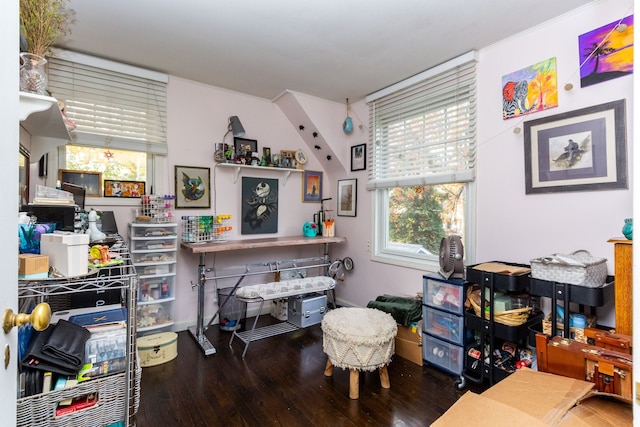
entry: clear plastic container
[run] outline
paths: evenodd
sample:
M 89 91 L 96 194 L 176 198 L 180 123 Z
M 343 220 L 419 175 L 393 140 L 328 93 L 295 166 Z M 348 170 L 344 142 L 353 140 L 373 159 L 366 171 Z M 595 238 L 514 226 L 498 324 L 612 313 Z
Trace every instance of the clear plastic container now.
M 36 185 L 35 199 L 48 199 L 53 201 L 74 203 L 73 194 L 69 192 L 48 187 L 40 185 Z

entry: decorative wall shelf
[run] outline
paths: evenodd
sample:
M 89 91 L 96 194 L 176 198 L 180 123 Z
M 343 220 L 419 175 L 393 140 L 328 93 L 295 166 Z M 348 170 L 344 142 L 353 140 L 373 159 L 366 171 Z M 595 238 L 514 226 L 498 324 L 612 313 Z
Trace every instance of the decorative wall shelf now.
M 65 125 L 65 121 L 59 108 L 57 100 L 52 97 L 40 95 L 24 92 L 20 92 L 20 102 L 19 111 L 20 125 L 30 136 L 30 142 L 25 145 L 32 159 L 37 160 L 45 153 L 55 150 L 59 146 L 64 145 L 72 139 Z
M 253 169 L 266 170 L 286 174 L 283 183 L 284 187 L 289 177 L 292 172 L 297 173 L 301 173 L 305 171 L 302 169 L 282 168 L 259 166 L 243 165 L 239 164 L 227 163 L 217 163 L 216 167 L 230 168 L 234 168 L 234 184 L 236 183 L 241 170 L 244 169 Z
M 66 127 L 56 99 L 52 97 L 45 96 L 24 92 L 20 92 L 20 107 L 19 116 L 21 124 L 32 137 L 47 137 L 68 141 L 71 139 Z

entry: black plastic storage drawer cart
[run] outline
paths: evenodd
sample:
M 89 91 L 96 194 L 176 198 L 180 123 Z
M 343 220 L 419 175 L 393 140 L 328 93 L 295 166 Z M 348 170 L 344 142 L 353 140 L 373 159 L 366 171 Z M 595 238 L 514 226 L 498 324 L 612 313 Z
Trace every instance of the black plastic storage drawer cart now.
M 462 373 L 464 365 L 464 349 L 465 345 L 464 316 L 465 280 L 461 279 L 446 279 L 437 274 L 424 274 L 423 279 L 423 302 L 422 306 L 423 316 L 423 341 L 422 346 L 423 358 L 426 363 L 458 376 Z
M 530 328 L 541 324 L 544 314 L 540 311 L 532 312 L 523 324 L 516 326 L 511 326 L 494 321 L 494 295 L 496 291 L 521 294 L 529 292 L 530 276 L 528 272 L 516 274 L 506 274 L 476 269 L 478 265 L 466 266 L 466 278 L 469 286 L 476 284 L 480 286 L 481 302 L 487 295 L 490 309 L 488 317 L 480 317 L 472 310 L 465 311 L 465 329 L 470 333 L 474 333 L 478 339 L 478 343 L 474 338 L 465 349 L 465 368 L 462 373 L 460 388 L 465 387 L 465 379 L 481 384 L 486 379 L 492 385 L 507 377 L 511 372 L 499 365 L 496 350 L 500 349 L 502 342 L 514 343 L 520 346 L 526 346 Z M 529 265 L 500 262 L 492 262 L 509 266 L 528 268 Z M 488 348 L 488 354 L 484 355 L 484 348 Z M 475 350 L 477 357 L 473 356 Z

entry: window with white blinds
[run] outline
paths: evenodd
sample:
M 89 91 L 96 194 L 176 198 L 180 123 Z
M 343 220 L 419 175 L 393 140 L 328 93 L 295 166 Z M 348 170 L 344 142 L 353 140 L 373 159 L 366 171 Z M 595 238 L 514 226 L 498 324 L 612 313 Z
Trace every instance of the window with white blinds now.
M 76 123 L 77 129 L 72 134 L 72 143 L 78 145 L 94 146 L 146 152 L 152 154 L 167 154 L 166 127 L 166 80 L 158 80 L 125 73 L 57 57 L 48 58 L 48 87 L 53 97 L 66 103 L 65 114 Z
M 372 95 L 367 98 L 370 109 L 371 142 L 369 152 L 369 178 L 367 186 L 368 190 L 406 186 L 474 181 L 475 177 L 476 143 L 476 54 L 472 52 Z

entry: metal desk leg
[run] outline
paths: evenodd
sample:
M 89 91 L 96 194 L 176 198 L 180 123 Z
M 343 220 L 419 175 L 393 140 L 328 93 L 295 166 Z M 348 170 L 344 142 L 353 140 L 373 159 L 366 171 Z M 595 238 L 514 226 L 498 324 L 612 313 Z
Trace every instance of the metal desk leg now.
M 205 264 L 205 254 L 201 253 L 199 258 L 198 275 L 198 296 L 197 319 L 196 327 L 189 327 L 188 330 L 199 344 L 206 357 L 207 356 L 217 353 L 215 348 L 204 334 L 204 295 L 206 278 L 205 273 L 206 273 Z

